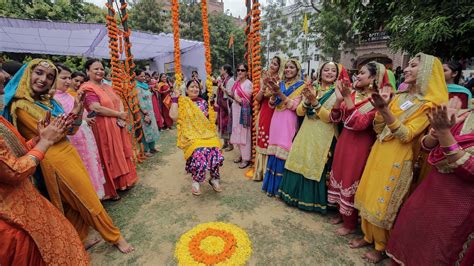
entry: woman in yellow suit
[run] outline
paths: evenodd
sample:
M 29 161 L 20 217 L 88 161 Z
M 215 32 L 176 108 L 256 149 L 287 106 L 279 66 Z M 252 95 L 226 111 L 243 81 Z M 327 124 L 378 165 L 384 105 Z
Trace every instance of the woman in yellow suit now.
M 359 210 L 362 220 L 363 238 L 350 240 L 350 247 L 356 248 L 375 243 L 375 250 L 365 253 L 364 259 L 374 264 L 384 259 L 385 246 L 388 241 L 389 231 L 392 227 L 399 209 L 409 190 L 412 181 L 413 171 L 414 147 L 423 131 L 430 125 L 427 114 L 433 106 L 448 102 L 448 94 L 440 59 L 419 52 L 409 63 L 408 67 L 404 69 L 405 81 L 410 86 L 408 90 L 398 93 L 390 99 L 391 90 L 385 89 L 377 93 L 372 94 L 371 101 L 377 111 L 374 121 L 374 129 L 377 134 L 377 139 L 371 151 L 355 197 L 355 207 Z

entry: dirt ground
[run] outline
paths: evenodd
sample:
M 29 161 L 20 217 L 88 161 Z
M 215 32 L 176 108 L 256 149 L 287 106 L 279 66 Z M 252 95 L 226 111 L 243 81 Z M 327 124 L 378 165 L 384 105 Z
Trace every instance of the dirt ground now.
M 162 132 L 159 144 L 161 152 L 138 167 L 140 182 L 135 188 L 122 194 L 122 200 L 115 202 L 108 202 L 104 204 L 110 215 L 123 234 L 137 250 L 131 254 L 123 255 L 110 244 L 102 242 L 89 250 L 93 265 L 177 265 L 174 255 L 175 244 L 181 235 L 200 223 L 219 221 L 232 223 L 246 230 L 252 242 L 253 252 L 248 264 L 253 265 L 365 265 L 360 256 L 368 249 L 351 250 L 346 243 L 351 237 L 338 237 L 333 233 L 337 227 L 328 223 L 330 214 L 325 216 L 318 214 L 305 212 L 288 206 L 280 200 L 267 197 L 261 190 L 261 184 L 244 178 L 244 170 L 240 170 L 232 161 L 238 156 L 236 151 L 224 154 L 226 161 L 221 169 L 222 185 L 225 191 L 216 194 L 207 183 L 202 186 L 202 196 L 196 197 L 191 194 L 191 177 L 185 173 L 182 151 L 176 148 L 176 130 Z M 390 265 L 389 261 L 385 260 L 383 264 Z

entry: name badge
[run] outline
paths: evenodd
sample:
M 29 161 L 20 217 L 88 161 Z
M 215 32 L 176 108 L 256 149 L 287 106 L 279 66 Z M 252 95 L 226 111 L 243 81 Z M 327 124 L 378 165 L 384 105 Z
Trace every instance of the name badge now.
M 409 100 L 408 100 L 405 102 L 400 106 L 401 110 L 405 111 L 406 110 L 415 104 Z

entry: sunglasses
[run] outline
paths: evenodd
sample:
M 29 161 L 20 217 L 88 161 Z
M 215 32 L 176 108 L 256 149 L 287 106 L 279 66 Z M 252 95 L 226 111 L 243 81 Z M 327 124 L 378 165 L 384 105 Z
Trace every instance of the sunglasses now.
M 244 69 L 237 69 L 237 72 L 246 72 L 246 70 Z

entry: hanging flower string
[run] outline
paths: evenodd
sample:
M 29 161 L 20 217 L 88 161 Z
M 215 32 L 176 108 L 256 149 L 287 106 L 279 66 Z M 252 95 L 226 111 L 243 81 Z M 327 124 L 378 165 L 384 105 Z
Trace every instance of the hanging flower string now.
M 205 83 L 206 85 L 208 95 L 209 113 L 209 119 L 213 127 L 213 131 L 217 130 L 215 121 L 217 116 L 211 103 L 213 96 L 212 70 L 211 60 L 210 43 L 210 36 L 208 24 L 207 0 L 201 0 L 202 21 L 203 27 L 203 35 L 205 51 L 205 56 L 206 62 L 205 62 L 207 78 Z
M 244 57 L 247 62 L 248 67 L 249 69 L 249 73 L 252 73 L 252 63 L 251 59 L 252 51 L 252 35 L 253 35 L 251 30 L 252 26 L 252 11 L 250 8 L 249 12 L 243 20 L 247 22 L 245 29 L 246 39 L 244 43 L 246 53 L 245 51 Z M 245 0 L 246 6 L 248 5 L 250 0 Z
M 172 15 L 173 32 L 174 46 L 174 50 L 175 72 L 175 79 L 176 79 L 175 83 L 176 87 L 175 89 L 180 89 L 182 82 L 181 64 L 180 59 L 180 44 L 179 21 L 179 4 L 178 0 L 172 0 L 172 9 L 171 7 Z
M 143 146 L 139 143 L 143 136 L 141 129 L 141 117 L 139 111 L 139 106 L 135 84 L 134 75 L 132 70 L 135 66 L 131 52 L 131 44 L 129 40 L 131 31 L 129 28 L 126 32 L 119 29 L 117 25 L 116 12 L 112 5 L 115 1 L 110 0 L 105 4 L 108 10 L 108 15 L 106 16 L 109 41 L 111 73 L 112 88 L 116 91 L 121 98 L 126 111 L 130 114 L 129 118 L 131 127 L 129 131 L 133 132 L 131 137 L 133 145 L 134 160 L 141 162 L 143 158 Z M 120 9 L 123 15 L 121 21 L 122 25 L 127 22 L 128 16 L 126 12 L 127 4 L 123 1 Z M 120 57 L 125 52 L 125 60 L 123 64 L 120 60 Z
M 260 19 L 261 10 L 260 9 L 260 5 L 257 0 L 253 0 L 252 15 L 252 39 L 253 37 L 252 46 L 252 71 L 253 93 L 253 115 L 252 138 L 252 159 L 254 160 L 256 153 L 257 133 L 256 135 L 257 122 L 259 110 L 259 104 L 257 100 L 256 101 L 256 96 L 260 90 L 261 69 L 261 36 L 260 32 L 261 28 Z

